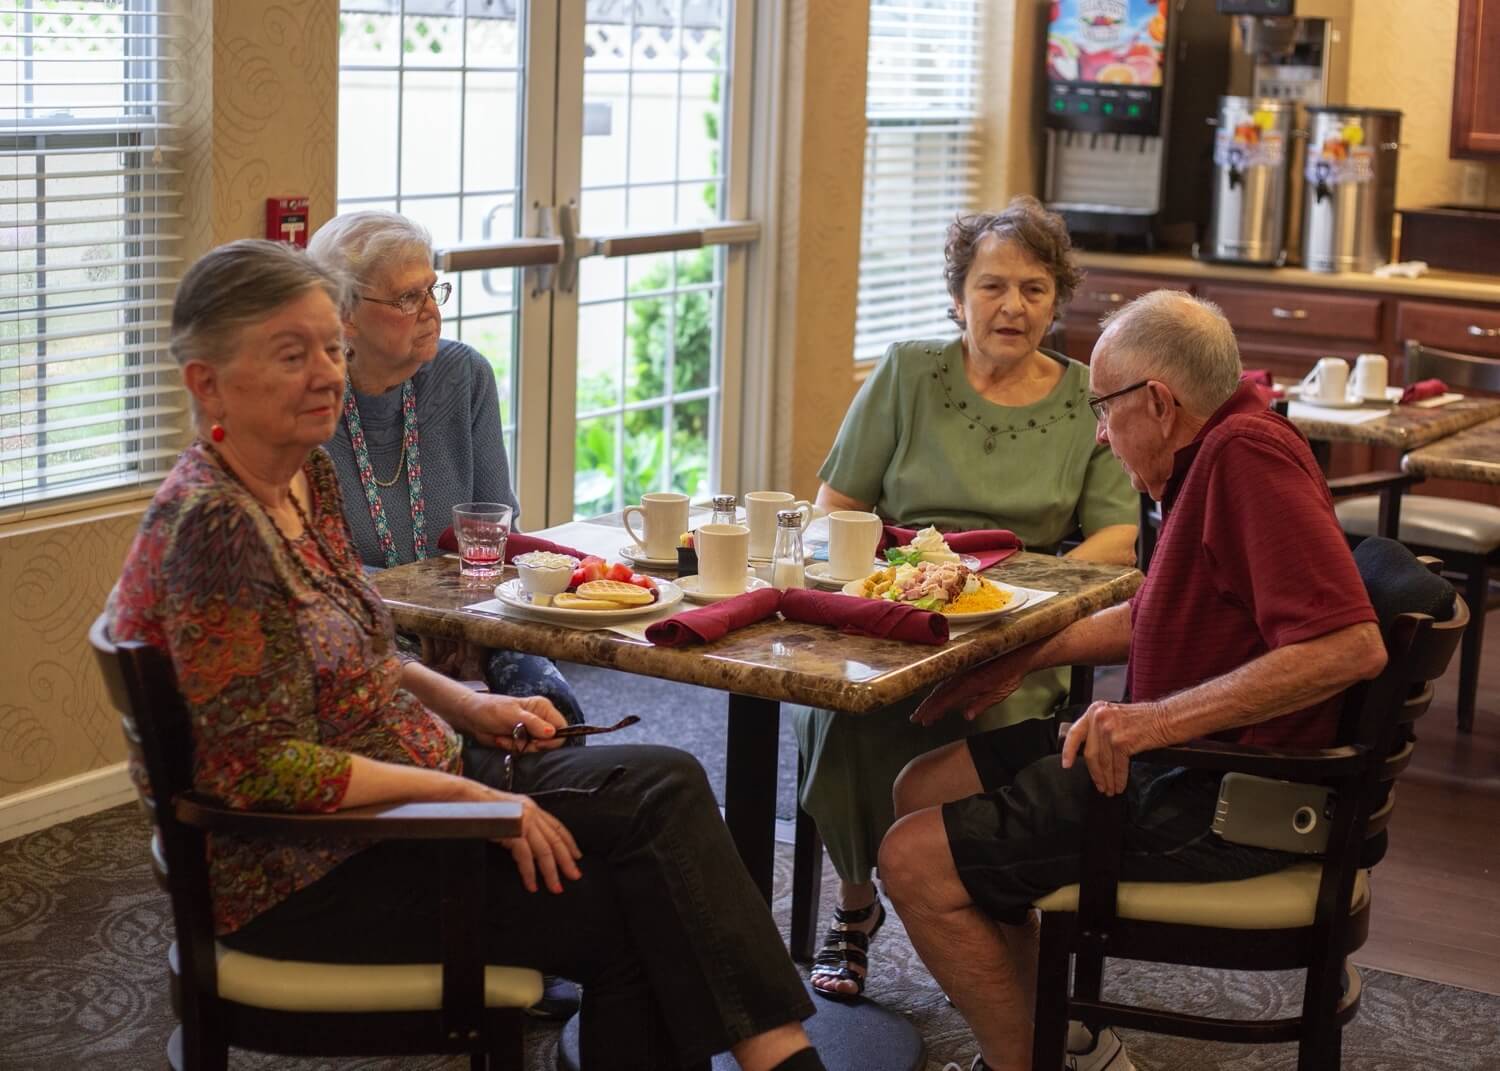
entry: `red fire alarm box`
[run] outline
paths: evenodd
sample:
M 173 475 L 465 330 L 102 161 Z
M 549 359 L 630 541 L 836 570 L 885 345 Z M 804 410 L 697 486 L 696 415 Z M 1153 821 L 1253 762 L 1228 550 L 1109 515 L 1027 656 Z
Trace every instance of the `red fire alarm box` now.
M 309 198 L 303 197 L 268 198 L 266 202 L 266 239 L 282 241 L 304 248 L 308 245 L 308 214 Z

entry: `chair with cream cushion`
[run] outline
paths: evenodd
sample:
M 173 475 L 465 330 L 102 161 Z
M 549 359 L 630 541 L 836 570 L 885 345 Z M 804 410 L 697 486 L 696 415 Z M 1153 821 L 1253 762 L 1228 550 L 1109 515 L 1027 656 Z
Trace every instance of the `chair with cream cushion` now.
M 1470 616 L 1462 600 L 1454 597 L 1452 614 L 1443 622 L 1425 614 L 1392 612 L 1384 630 L 1389 663 L 1378 679 L 1349 689 L 1343 700 L 1339 746 L 1312 752 L 1281 752 L 1207 742 L 1146 753 L 1137 758 L 1164 765 L 1249 773 L 1281 780 L 1322 783 L 1336 789 L 1327 852 L 1268 875 L 1237 881 L 1194 883 L 1118 882 L 1126 797 L 1095 795 L 1090 806 L 1080 883 L 1053 891 L 1036 902 L 1042 916 L 1033 1067 L 1061 1067 L 1069 1019 L 1081 1020 L 1094 1030 L 1110 1025 L 1210 1040 L 1250 1043 L 1298 1042 L 1300 1071 L 1331 1071 L 1339 1066 L 1341 1026 L 1354 1016 L 1360 999 L 1359 977 L 1347 958 L 1367 937 L 1372 896 L 1369 868 L 1385 853 L 1385 828 L 1394 805 L 1394 779 L 1409 761 L 1415 743 L 1411 723 L 1431 705 L 1433 679 L 1443 674 Z M 1300 969 L 1306 973 L 1300 1017 L 1251 1021 L 1142 1008 L 1100 998 L 1105 956 L 1194 966 L 1257 971 Z M 1361 569 L 1378 610 L 1393 600 L 1378 598 L 1363 560 Z M 1415 560 L 1387 540 L 1378 540 L 1416 568 Z M 1070 990 L 1069 956 L 1077 959 Z M 1443 584 L 1438 605 L 1453 591 Z
M 111 642 L 103 615 L 89 634 L 113 701 L 120 712 L 131 757 L 143 765 L 153 791 L 141 797 L 153 821 L 152 856 L 158 880 L 170 898 L 177 937 L 169 951 L 173 1004 L 180 1022 L 168 1043 L 168 1060 L 175 1070 L 227 1068 L 229 1047 L 296 1056 L 469 1053 L 472 1069 L 523 1067 L 523 1011 L 542 996 L 542 975 L 530 969 L 484 964 L 478 937 L 483 900 L 483 855 L 490 840 L 516 834 L 521 814 L 517 804 L 416 804 L 355 809 L 327 815 L 234 811 L 215 805 L 191 791 L 191 740 L 188 720 L 169 659 L 148 644 Z M 206 853 L 207 832 L 290 838 L 432 839 L 442 842 L 442 962 L 433 964 L 353 965 L 271 959 L 228 949 L 214 941 Z
M 1472 732 L 1486 609 L 1500 603 L 1489 595 L 1489 572 L 1500 565 L 1500 507 L 1466 500 L 1424 495 L 1404 496 L 1399 515 L 1399 539 L 1416 553 L 1442 558 L 1446 572 L 1462 582 L 1462 591 L 1473 616 L 1461 650 L 1457 714 L 1460 731 Z M 1453 389 L 1500 395 L 1500 361 L 1441 350 L 1410 341 L 1405 344 L 1406 382 L 1438 377 Z M 1364 495 L 1339 502 L 1336 508 L 1342 528 L 1353 537 L 1377 535 L 1379 502 L 1376 496 Z

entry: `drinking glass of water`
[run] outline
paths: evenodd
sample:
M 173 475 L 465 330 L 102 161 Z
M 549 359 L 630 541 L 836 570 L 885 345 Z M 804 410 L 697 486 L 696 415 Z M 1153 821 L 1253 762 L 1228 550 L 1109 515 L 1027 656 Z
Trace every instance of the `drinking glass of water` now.
M 460 554 L 462 576 L 482 579 L 496 577 L 503 570 L 505 546 L 510 531 L 512 512 L 511 506 L 500 503 L 472 502 L 453 506 L 453 527 Z

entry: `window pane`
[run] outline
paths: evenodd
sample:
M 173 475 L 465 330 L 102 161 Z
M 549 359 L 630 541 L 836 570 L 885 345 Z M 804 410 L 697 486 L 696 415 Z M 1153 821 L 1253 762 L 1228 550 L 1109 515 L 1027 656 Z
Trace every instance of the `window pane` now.
M 394 66 L 400 63 L 398 0 L 369 0 L 361 6 L 362 10 L 343 10 L 340 14 L 340 62 L 344 65 L 371 65 Z
M 466 79 L 464 109 L 464 184 L 467 189 L 486 190 L 513 188 L 517 185 L 518 125 L 519 98 L 516 75 L 512 73 L 470 73 Z
M 710 410 L 709 399 L 703 399 L 675 403 L 673 417 L 672 468 L 671 489 L 695 498 L 700 498 L 713 493 L 710 481 L 711 457 L 710 449 L 711 437 L 709 424 Z
M 394 72 L 342 71 L 340 78 L 338 166 L 338 190 L 340 199 L 384 196 L 395 192 L 397 187 L 397 127 L 393 122 L 372 122 L 371 117 L 396 115 L 399 102 L 398 77 Z
M 578 422 L 575 434 L 574 517 L 587 517 L 617 509 L 617 491 L 616 470 L 618 437 L 617 432 L 618 416 L 609 415 L 602 417 Z
M 463 139 L 458 136 L 461 100 L 461 77 L 458 73 L 408 72 L 404 78 L 401 103 L 402 129 L 401 133 L 402 193 L 406 195 L 452 191 L 458 189 Z

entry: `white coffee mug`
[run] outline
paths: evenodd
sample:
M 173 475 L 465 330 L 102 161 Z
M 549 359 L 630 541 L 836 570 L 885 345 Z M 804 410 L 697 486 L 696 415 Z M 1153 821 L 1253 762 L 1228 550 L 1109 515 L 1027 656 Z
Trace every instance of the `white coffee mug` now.
M 1386 356 L 1379 354 L 1360 354 L 1357 359 L 1353 372 L 1353 386 L 1352 393 L 1363 399 L 1385 401 L 1388 382 L 1388 362 Z
M 749 535 L 749 553 L 751 557 L 764 559 L 770 557 L 773 550 L 778 510 L 796 509 L 802 512 L 804 530 L 812 518 L 812 504 L 804 500 L 796 500 L 791 493 L 778 491 L 755 491 L 744 495 Z
M 831 576 L 836 579 L 847 580 L 862 578 L 870 573 L 883 530 L 883 522 L 875 513 L 839 509 L 828 514 L 829 535 L 828 548 L 828 563 Z
M 1348 384 L 1349 368 L 1347 361 L 1337 357 L 1325 357 L 1320 359 L 1302 383 L 1302 391 L 1304 399 L 1317 402 L 1334 403 L 1341 403 L 1345 401 Z
M 747 588 L 750 530 L 747 526 L 736 524 L 707 524 L 696 528 L 694 542 L 698 564 L 698 581 L 700 590 L 707 594 L 730 594 L 742 592 Z
M 658 559 L 675 559 L 679 537 L 688 530 L 689 500 L 687 495 L 675 492 L 643 493 L 640 506 L 627 507 L 623 512 L 622 519 L 624 526 L 638 546 L 642 548 L 648 557 Z M 638 533 L 631 523 L 632 516 L 641 516 L 644 530 Z

